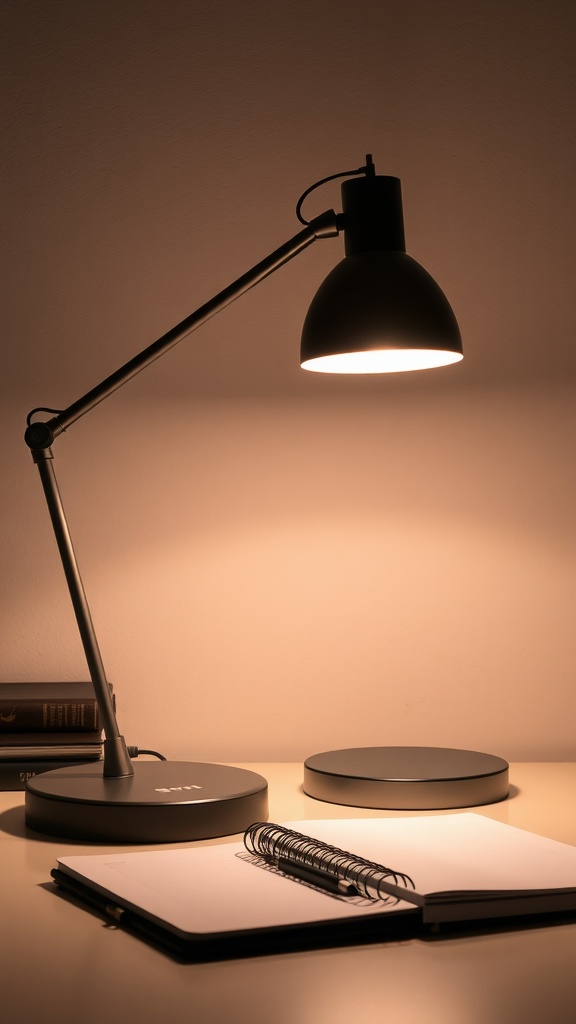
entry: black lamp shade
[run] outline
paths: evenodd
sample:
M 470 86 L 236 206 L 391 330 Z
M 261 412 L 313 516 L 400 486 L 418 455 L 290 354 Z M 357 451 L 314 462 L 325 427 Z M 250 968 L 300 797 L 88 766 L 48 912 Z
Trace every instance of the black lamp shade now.
M 356 253 L 343 259 L 325 279 L 313 300 L 304 323 L 301 347 L 301 364 L 304 369 L 343 373 L 388 372 L 425 368 L 449 364 L 462 359 L 462 346 L 459 328 L 453 312 L 443 292 L 422 266 L 404 252 L 387 250 Z
M 405 252 L 400 184 L 399 179 L 385 176 L 373 176 L 344 182 L 342 189 L 346 256 L 327 277 L 314 297 L 304 323 L 301 347 L 301 366 L 310 370 L 347 373 L 391 372 L 445 365 L 462 359 L 462 343 L 457 321 L 445 295 L 430 275 Z

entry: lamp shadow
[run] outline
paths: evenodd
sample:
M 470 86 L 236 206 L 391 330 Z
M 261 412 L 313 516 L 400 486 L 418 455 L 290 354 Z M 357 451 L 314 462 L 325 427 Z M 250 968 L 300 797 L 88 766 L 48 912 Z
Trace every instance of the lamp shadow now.
M 63 836 L 50 835 L 38 832 L 27 826 L 25 820 L 25 810 L 23 805 L 8 809 L 0 814 L 0 830 L 9 835 L 16 838 L 21 838 L 32 841 L 62 846 Z M 65 842 L 67 846 L 93 846 L 98 845 L 93 839 L 89 842 L 74 838 L 66 837 Z
M 0 830 L 13 837 L 39 841 L 44 842 L 58 842 L 57 837 L 48 836 L 36 832 L 27 826 L 25 822 L 25 812 L 23 804 L 22 806 L 10 808 L 0 814 Z

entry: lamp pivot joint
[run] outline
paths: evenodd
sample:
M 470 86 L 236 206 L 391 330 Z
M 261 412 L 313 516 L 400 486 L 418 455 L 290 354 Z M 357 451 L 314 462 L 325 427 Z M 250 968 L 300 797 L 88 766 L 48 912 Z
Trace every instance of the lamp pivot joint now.
M 44 450 L 51 447 L 55 435 L 48 423 L 42 422 L 36 422 L 30 424 L 27 428 L 25 434 L 25 440 L 27 445 L 33 450 Z
M 334 210 L 331 209 L 319 215 L 311 220 L 308 225 L 313 231 L 316 239 L 338 236 L 341 226 L 341 215 L 337 215 Z

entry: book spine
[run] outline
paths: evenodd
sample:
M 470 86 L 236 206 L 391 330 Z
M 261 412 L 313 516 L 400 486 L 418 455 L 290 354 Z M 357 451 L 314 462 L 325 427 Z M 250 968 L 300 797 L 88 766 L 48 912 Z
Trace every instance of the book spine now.
M 95 699 L 60 701 L 56 700 L 26 699 L 15 701 L 0 699 L 0 732 L 5 733 L 37 731 L 55 732 L 70 731 L 77 731 L 95 732 L 101 730 L 98 705 Z
M 61 768 L 85 765 L 89 760 L 76 761 L 68 759 L 48 759 L 44 760 L 32 760 L 28 761 L 0 762 L 0 791 L 21 791 L 25 789 L 27 780 L 38 774 Z M 97 756 L 93 760 L 98 761 L 101 759 Z
M 28 747 L 32 746 L 57 747 L 64 745 L 78 744 L 82 745 L 101 742 L 102 731 L 94 732 L 80 731 L 76 732 L 70 731 L 57 732 L 41 731 L 25 732 L 0 733 L 0 751 L 9 749 L 15 752 L 21 747 Z

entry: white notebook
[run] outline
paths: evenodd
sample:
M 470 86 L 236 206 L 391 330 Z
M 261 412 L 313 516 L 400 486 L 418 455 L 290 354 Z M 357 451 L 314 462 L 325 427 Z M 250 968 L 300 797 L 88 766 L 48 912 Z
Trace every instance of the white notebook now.
M 406 900 L 384 901 L 330 894 L 265 865 L 247 851 L 243 843 L 111 854 L 60 857 L 53 876 L 59 886 L 106 912 L 119 923 L 177 951 L 203 957 L 255 953 L 269 949 L 375 940 L 405 933 L 417 934 L 431 925 L 576 911 L 576 847 L 550 840 L 473 813 L 418 817 L 320 820 L 287 823 L 290 828 L 374 862 L 382 863 L 413 878 L 415 889 L 423 898 L 421 908 Z

